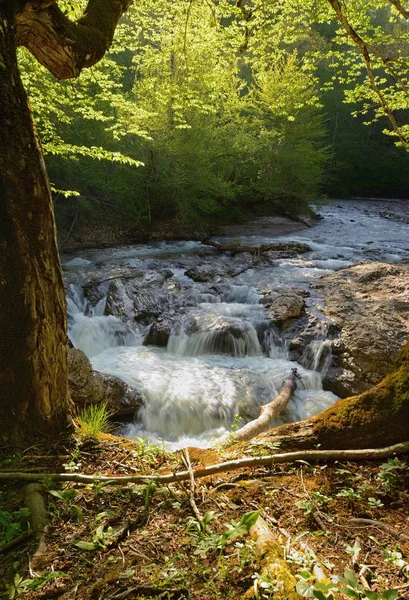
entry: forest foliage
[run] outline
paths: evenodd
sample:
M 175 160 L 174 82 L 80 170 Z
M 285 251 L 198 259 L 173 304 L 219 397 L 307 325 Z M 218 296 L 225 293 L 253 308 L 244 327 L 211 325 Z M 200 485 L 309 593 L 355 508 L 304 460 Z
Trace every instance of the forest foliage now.
M 409 34 L 405 18 L 385 0 L 356 0 L 344 3 L 347 17 L 371 49 L 371 66 L 376 89 L 372 86 L 361 54 L 338 22 L 328 0 L 288 0 L 279 3 L 268 0 L 222 0 L 218 2 L 176 0 L 170 4 L 161 0 L 142 0 L 131 7 L 121 21 L 110 54 L 75 81 L 58 81 L 21 48 L 20 65 L 44 148 L 55 198 L 57 217 L 67 224 L 90 217 L 133 225 L 173 216 L 185 224 L 209 217 L 221 220 L 238 216 L 245 205 L 267 205 L 281 212 L 300 212 L 308 201 L 323 194 L 374 194 L 376 190 L 395 196 L 404 193 L 409 170 L 406 152 L 401 147 L 409 137 L 407 64 Z M 61 2 L 71 17 L 81 10 L 81 2 Z M 385 101 L 399 125 L 397 132 L 385 116 Z

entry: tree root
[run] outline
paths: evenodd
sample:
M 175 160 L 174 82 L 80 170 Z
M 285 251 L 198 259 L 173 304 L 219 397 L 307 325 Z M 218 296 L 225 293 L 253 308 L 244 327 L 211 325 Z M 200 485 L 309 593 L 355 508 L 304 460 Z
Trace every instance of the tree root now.
M 31 483 L 26 486 L 24 496 L 24 501 L 26 506 L 30 512 L 30 519 L 33 536 L 37 543 L 37 548 L 33 557 L 33 565 L 41 560 L 41 559 L 46 553 L 45 535 L 47 531 L 48 523 L 48 515 L 45 502 L 43 495 L 43 486 L 38 483 Z
M 265 579 L 272 582 L 277 582 L 281 589 L 274 590 L 274 598 L 282 598 L 286 600 L 296 600 L 300 597 L 295 591 L 296 580 L 290 569 L 289 565 L 284 558 L 283 548 L 285 545 L 278 530 L 273 533 L 265 520 L 260 516 L 256 522 L 250 529 L 250 533 L 255 542 L 255 548 L 259 563 L 259 570 L 261 578 Z M 257 597 L 256 593 L 258 580 L 255 580 L 255 584 L 244 594 L 243 599 L 249 599 Z
M 351 450 L 308 450 L 239 459 L 193 469 L 194 478 L 199 478 L 250 467 L 271 466 L 278 464 L 292 463 L 298 461 L 347 461 L 380 460 L 396 455 L 409 453 L 409 441 L 382 448 Z M 87 484 L 102 482 L 108 482 L 113 485 L 120 485 L 129 483 L 142 484 L 154 482 L 163 485 L 174 482 L 188 480 L 191 476 L 189 470 L 162 475 L 139 475 L 120 476 L 112 475 L 98 476 L 75 473 L 55 473 L 45 474 L 21 472 L 0 472 L 0 480 L 9 480 L 38 481 L 45 477 L 53 481 L 68 481 Z

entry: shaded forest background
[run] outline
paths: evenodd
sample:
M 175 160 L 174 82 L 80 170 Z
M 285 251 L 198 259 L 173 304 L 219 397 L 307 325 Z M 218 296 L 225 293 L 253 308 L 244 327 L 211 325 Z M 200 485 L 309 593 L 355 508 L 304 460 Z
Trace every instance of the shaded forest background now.
M 46 155 L 54 197 L 57 222 L 64 230 L 80 229 L 84 223 L 116 224 L 130 229 L 149 228 L 152 223 L 172 219 L 188 226 L 206 220 L 225 222 L 240 217 L 247 209 L 292 214 L 308 211 L 308 201 L 324 197 L 373 196 L 406 197 L 409 166 L 405 150 L 394 145 L 389 124 L 366 81 L 359 55 L 328 11 L 310 10 L 301 19 L 288 2 L 279 11 L 274 4 L 212 3 L 176 0 L 170 5 L 162 0 L 142 0 L 123 17 L 113 45 L 107 57 L 75 81 L 58 81 L 24 49 L 20 49 L 20 65 Z M 401 20 L 393 17 L 390 8 L 382 7 L 367 14 L 360 26 L 375 39 L 377 28 L 383 28 L 382 48 L 407 54 L 407 33 Z M 68 1 L 64 7 L 71 18 L 82 11 L 81 3 L 74 9 Z M 381 73 L 377 76 L 386 91 L 390 82 Z M 397 106 L 397 114 L 404 119 L 407 109 Z

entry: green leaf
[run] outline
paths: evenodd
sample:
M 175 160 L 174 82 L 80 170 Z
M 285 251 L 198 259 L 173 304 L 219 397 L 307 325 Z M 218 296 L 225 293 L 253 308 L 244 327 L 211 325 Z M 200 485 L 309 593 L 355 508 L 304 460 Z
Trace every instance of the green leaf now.
M 382 597 L 385 600 L 395 600 L 397 599 L 399 595 L 399 591 L 397 590 L 391 589 L 393 590 L 388 590 L 383 592 Z
M 300 579 L 297 583 L 296 586 L 296 590 L 299 595 L 304 598 L 313 598 L 314 596 L 314 591 L 313 587 L 308 580 L 304 579 Z
M 60 491 L 56 490 L 49 490 L 49 493 L 54 496 L 62 500 L 64 500 L 64 496 L 63 495 Z
M 368 591 L 365 592 L 367 599 L 370 600 L 379 600 L 380 597 L 379 596 L 376 592 Z
M 203 525 L 207 525 L 213 520 L 216 513 L 215 511 L 207 511 L 204 515 L 202 521 Z
M 315 589 L 314 591 L 313 589 L 313 596 L 318 600 L 327 600 L 327 598 L 324 594 L 324 593 L 320 591 Z
M 233 526 L 229 529 L 222 535 L 220 539 L 222 549 L 229 540 L 248 532 L 250 529 L 256 522 L 262 511 L 261 509 L 259 510 L 245 513 L 237 525 Z
M 325 591 L 329 591 L 330 589 L 334 588 L 334 584 L 331 582 L 327 583 L 317 582 L 315 585 L 315 587 L 319 590 Z
M 80 540 L 80 541 L 74 543 L 74 547 L 75 546 L 81 549 L 89 551 L 93 551 L 96 549 L 96 545 L 94 543 L 83 541 Z
M 302 578 L 306 579 L 310 579 L 312 576 L 312 575 L 309 571 L 304 569 L 300 569 L 298 573 L 300 574 Z
M 81 524 L 83 520 L 83 511 L 81 507 L 77 505 L 74 505 L 74 508 L 77 513 L 78 523 L 79 524 Z
M 340 591 L 344 594 L 349 598 L 353 598 L 356 600 L 361 600 L 361 594 L 355 591 L 350 588 L 340 588 Z
M 355 573 L 355 572 L 350 569 L 346 568 L 344 572 L 344 576 L 347 581 L 348 581 L 350 585 L 355 586 L 360 583 L 359 582 L 358 579 Z
M 108 510 L 100 513 L 95 517 L 95 521 L 98 521 L 104 518 L 109 517 L 113 517 L 117 515 L 116 511 Z

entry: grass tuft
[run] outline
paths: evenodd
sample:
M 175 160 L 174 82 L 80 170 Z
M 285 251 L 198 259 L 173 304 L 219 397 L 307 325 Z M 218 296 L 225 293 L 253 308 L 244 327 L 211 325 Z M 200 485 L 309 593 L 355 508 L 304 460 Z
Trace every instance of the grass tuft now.
M 78 416 L 78 426 L 77 435 L 83 440 L 88 439 L 97 440 L 99 432 L 105 433 L 109 431 L 110 425 L 109 419 L 111 414 L 108 408 L 107 402 L 99 405 L 91 405 L 83 409 Z

